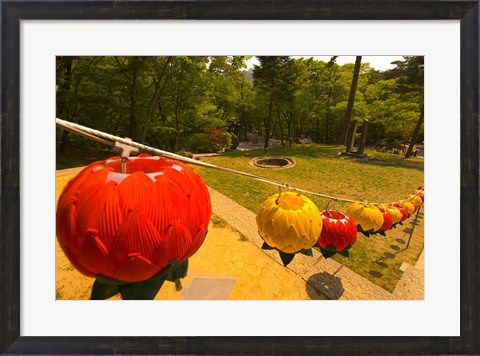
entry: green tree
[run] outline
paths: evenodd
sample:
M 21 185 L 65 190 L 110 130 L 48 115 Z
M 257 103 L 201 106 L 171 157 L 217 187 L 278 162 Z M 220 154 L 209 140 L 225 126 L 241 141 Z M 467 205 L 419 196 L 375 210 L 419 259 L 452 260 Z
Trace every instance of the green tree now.
M 412 133 L 409 145 L 404 158 L 409 158 L 412 154 L 414 145 L 415 145 L 418 139 L 419 133 L 424 120 L 423 88 L 424 86 L 424 56 L 405 56 L 403 61 L 394 62 L 397 66 L 396 71 L 399 71 L 399 82 L 402 88 L 402 89 L 411 91 L 418 94 L 420 105 L 420 113 L 418 116 L 418 120 Z
M 291 69 L 292 59 L 287 56 L 259 56 L 258 59 L 261 64 L 254 66 L 253 74 L 254 84 L 260 96 L 267 98 L 268 102 L 268 109 L 263 124 L 265 131 L 265 138 L 264 147 L 266 150 L 269 146 L 270 132 L 272 128 L 272 118 L 275 111 L 276 113 L 277 121 L 280 125 L 279 118 L 280 109 L 279 106 L 287 103 L 291 103 L 293 96 L 294 86 L 293 79 L 294 81 L 293 73 Z

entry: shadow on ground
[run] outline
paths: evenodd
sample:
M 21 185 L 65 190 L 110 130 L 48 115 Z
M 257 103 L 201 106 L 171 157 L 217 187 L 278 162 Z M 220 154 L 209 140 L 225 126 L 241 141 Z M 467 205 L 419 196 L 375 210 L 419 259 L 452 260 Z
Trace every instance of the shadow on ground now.
M 313 299 L 324 299 L 319 296 L 319 292 L 325 295 L 330 299 L 339 299 L 343 294 L 345 290 L 342 283 L 340 278 L 326 272 L 320 272 L 322 273 L 315 274 L 310 277 L 307 282 L 306 289 L 309 296 Z
M 392 158 L 388 159 L 382 158 L 374 158 L 367 161 L 363 160 L 357 160 L 356 162 L 359 164 L 394 167 L 403 168 L 409 168 L 419 170 L 423 172 L 424 170 L 423 160 L 405 160 L 401 158 Z

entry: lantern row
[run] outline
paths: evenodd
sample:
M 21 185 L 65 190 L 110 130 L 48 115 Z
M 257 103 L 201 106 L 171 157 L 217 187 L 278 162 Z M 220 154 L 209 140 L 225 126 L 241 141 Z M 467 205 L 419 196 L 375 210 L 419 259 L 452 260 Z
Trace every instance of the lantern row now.
M 398 224 L 403 225 L 403 221 L 419 210 L 424 201 L 424 187 L 422 183 L 414 193 L 408 195 L 404 200 L 391 204 L 375 205 L 362 202 L 355 202 L 349 205 L 345 212 L 327 209 L 320 211 L 310 199 L 297 193 L 291 192 L 270 196 L 262 205 L 256 217 L 258 231 L 264 242 L 262 249 L 274 249 L 278 251 L 285 266 L 289 264 L 297 253 L 301 253 L 312 256 L 312 248 L 318 249 L 326 259 L 337 253 L 349 258 L 349 249 L 356 243 L 358 231 L 368 237 L 375 234 L 386 236 L 386 232 L 393 228 Z
M 338 202 L 356 203 L 363 204 L 364 201 L 350 199 L 332 196 L 295 187 L 287 183 L 269 179 L 245 172 L 239 171 L 234 169 L 223 167 L 200 161 L 162 150 L 138 143 L 129 139 L 120 137 L 113 135 L 81 125 L 57 118 L 56 119 L 56 125 L 62 128 L 73 132 L 98 142 L 108 145 L 113 146 L 117 143 L 121 144 L 122 149 L 126 147 L 135 148 L 144 152 L 148 152 L 153 153 L 159 156 L 177 160 L 186 163 L 239 175 L 279 187 L 288 189 L 294 191 L 312 195 Z M 398 201 L 392 202 L 369 202 L 369 204 L 378 206 L 383 205 L 389 205 L 398 203 Z M 110 140 L 110 142 L 104 140 Z

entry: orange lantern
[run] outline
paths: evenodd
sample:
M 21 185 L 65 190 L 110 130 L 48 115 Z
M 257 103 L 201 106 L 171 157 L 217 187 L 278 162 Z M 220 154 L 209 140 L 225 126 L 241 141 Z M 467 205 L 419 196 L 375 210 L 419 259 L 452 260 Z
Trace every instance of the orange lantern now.
M 126 173 L 121 173 L 121 157 L 115 157 L 91 164 L 70 181 L 59 198 L 56 217 L 57 237 L 61 247 L 73 265 L 82 273 L 91 277 L 100 276 L 123 282 L 137 282 L 144 281 L 156 275 L 174 261 L 185 261 L 194 254 L 204 241 L 211 215 L 211 206 L 209 193 L 205 184 L 197 174 L 182 163 L 169 159 L 144 155 L 126 160 Z

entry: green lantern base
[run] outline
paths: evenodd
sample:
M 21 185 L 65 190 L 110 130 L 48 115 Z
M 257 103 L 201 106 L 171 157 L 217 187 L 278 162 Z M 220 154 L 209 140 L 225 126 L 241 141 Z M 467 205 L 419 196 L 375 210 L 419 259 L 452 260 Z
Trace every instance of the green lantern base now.
M 92 287 L 91 300 L 104 300 L 120 294 L 123 300 L 153 300 L 165 281 L 175 282 L 177 291 L 182 289 L 180 279 L 186 277 L 188 269 L 188 259 L 182 262 L 175 260 L 170 263 L 169 266 L 164 269 L 154 276 L 145 281 L 137 282 L 128 282 L 120 281 L 108 278 L 98 274 Z
M 350 257 L 349 250 L 352 246 L 352 245 L 349 246 L 345 249 L 341 251 L 336 250 L 336 249 L 333 244 L 326 247 L 327 248 L 323 248 L 319 245 L 318 241 L 312 248 L 320 252 L 324 258 L 329 258 L 333 256 L 338 253 L 339 254 L 343 256 L 348 258 Z
M 308 256 L 312 257 L 313 255 L 312 249 L 303 249 L 297 252 L 293 253 L 287 253 L 280 250 L 269 245 L 265 242 L 264 242 L 262 246 L 262 249 L 267 250 L 277 250 L 282 261 L 285 267 L 291 262 L 297 253 L 301 253 Z

